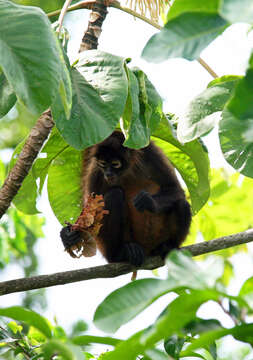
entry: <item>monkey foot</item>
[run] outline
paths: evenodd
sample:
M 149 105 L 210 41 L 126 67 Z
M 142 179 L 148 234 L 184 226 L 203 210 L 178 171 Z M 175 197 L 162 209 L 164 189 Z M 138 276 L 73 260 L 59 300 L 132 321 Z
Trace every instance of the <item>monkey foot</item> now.
M 139 266 L 144 262 L 145 256 L 144 252 L 141 246 L 136 243 L 131 242 L 129 243 L 125 243 L 123 250 L 124 252 L 124 259 L 133 265 L 138 267 Z

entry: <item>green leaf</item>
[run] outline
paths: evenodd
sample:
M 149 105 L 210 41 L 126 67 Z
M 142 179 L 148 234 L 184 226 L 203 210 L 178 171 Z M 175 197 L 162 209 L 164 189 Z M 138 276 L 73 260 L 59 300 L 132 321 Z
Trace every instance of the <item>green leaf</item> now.
M 169 255 L 166 261 L 168 269 L 168 280 L 150 279 L 143 279 L 132 282 L 123 287 L 118 289 L 109 295 L 97 308 L 94 317 L 94 324 L 100 329 L 107 332 L 114 332 L 121 326 L 133 318 L 151 304 L 158 298 L 168 292 L 178 288 L 185 287 L 197 289 L 207 288 L 209 285 L 213 285 L 212 277 L 214 276 L 210 273 L 210 268 L 206 271 L 200 269 L 193 261 L 189 255 L 185 255 L 182 251 L 172 251 Z
M 244 78 L 239 81 L 233 96 L 224 109 L 220 123 L 220 132 L 219 134 L 222 151 L 226 160 L 238 171 L 246 176 L 253 177 L 253 144 L 252 140 L 253 130 L 253 56 L 252 54 L 249 63 L 249 67 Z
M 159 126 L 153 134 L 155 143 L 160 146 L 173 165 L 179 172 L 186 184 L 190 194 L 193 214 L 197 213 L 206 202 L 208 200 L 210 191 L 209 182 L 209 162 L 208 155 L 200 143 L 196 140 L 183 145 L 177 140 L 167 119 L 164 117 Z
M 162 118 L 162 100 L 160 96 L 153 85 L 142 70 L 135 68 L 131 70 L 126 67 L 129 81 L 129 94 L 128 99 L 123 116 L 123 131 L 126 137 L 124 145 L 132 148 L 139 149 L 148 145 L 150 140 L 150 136 L 158 126 Z
M 108 345 L 115 346 L 121 342 L 123 340 L 110 337 L 95 336 L 85 335 L 81 335 L 83 336 L 78 336 L 71 339 L 71 340 L 74 344 L 82 346 L 92 344 L 103 344 Z
M 13 0 L 13 2 L 14 2 L 21 5 L 31 6 L 35 6 L 39 7 L 45 11 L 46 13 L 49 12 L 54 11 L 58 9 L 61 9 L 64 3 L 64 0 Z M 72 2 L 76 2 L 76 0 Z
M 15 93 L 14 93 L 12 88 L 8 82 L 4 74 L 2 72 L 0 75 L 0 118 L 6 115 L 9 111 L 15 104 L 17 99 Z
M 192 321 L 186 325 L 184 329 L 186 333 L 191 333 L 192 336 L 195 336 L 208 331 L 219 329 L 222 327 L 220 322 L 218 320 L 214 319 L 202 319 L 197 317 Z
M 65 221 L 73 222 L 80 215 L 82 208 L 82 197 L 80 184 L 82 163 L 82 153 L 70 147 L 69 147 L 59 153 L 50 166 L 48 173 L 48 193 L 50 204 L 55 215 L 63 226 Z
M 253 309 L 253 277 L 250 277 L 244 282 L 240 290 L 239 295 L 242 298 L 248 303 L 251 309 Z
M 180 358 L 179 357 L 179 354 L 185 342 L 185 339 L 176 335 L 172 335 L 171 337 L 167 338 L 164 342 L 164 347 L 167 354 L 176 359 Z
M 24 180 L 16 196 L 14 197 L 13 202 L 18 209 L 24 213 L 32 215 L 33 214 L 39 213 L 36 206 L 36 202 L 38 194 L 41 193 L 44 183 L 44 182 L 49 170 L 49 168 L 53 160 L 69 147 L 69 146 L 59 134 L 57 130 L 53 129 L 47 142 L 39 154 L 32 167 L 32 168 Z M 25 140 L 18 145 L 13 154 L 10 164 L 10 169 L 13 167 L 17 159 L 21 152 L 25 142 Z M 80 168 L 77 175 L 80 177 Z M 41 180 L 40 181 L 38 186 L 37 179 Z
M 231 96 L 231 94 L 241 77 L 231 76 L 225 76 L 211 82 L 206 90 L 205 90 L 191 101 L 184 116 L 180 119 L 177 130 L 178 139 L 182 142 L 186 142 L 191 141 L 203 135 L 212 130 L 220 116 L 221 115 L 216 113 L 222 111 L 226 103 Z
M 127 98 L 128 90 L 128 82 L 124 67 L 125 63 L 125 59 L 97 50 L 82 53 L 75 68 L 71 69 L 71 76 L 73 91 L 73 104 L 70 119 L 67 119 L 65 114 L 57 98 L 52 107 L 53 116 L 59 131 L 66 141 L 72 146 L 79 150 L 100 142 L 110 135 L 118 123 L 123 113 Z
M 219 339 L 227 335 L 231 335 L 235 337 L 237 339 L 241 341 L 252 343 L 253 339 L 252 333 L 253 329 L 253 324 L 242 324 L 229 329 L 225 329 L 223 328 L 216 330 L 211 331 L 201 334 L 198 339 L 193 340 L 191 344 L 187 347 L 187 349 L 181 352 L 180 356 L 183 357 L 190 355 L 191 352 L 197 349 L 206 347 L 214 343 L 214 341 Z
M 39 193 L 41 194 L 43 186 L 51 164 L 62 152 L 66 150 L 69 146 L 64 140 L 59 133 L 55 127 L 51 132 L 48 140 L 40 152 L 32 168 L 32 173 L 36 179 L 40 179 L 39 188 Z M 78 170 L 78 176 L 81 174 Z
M 54 120 L 59 131 L 68 144 L 79 150 L 97 143 L 100 142 L 111 134 L 119 120 L 119 119 L 112 110 L 111 106 L 106 103 L 99 94 L 97 90 L 89 84 L 85 78 L 80 73 L 80 72 L 73 68 L 71 71 L 71 75 L 73 91 L 72 107 L 70 119 L 67 119 L 57 99 L 52 106 L 52 111 Z
M 0 185 L 1 187 L 5 179 L 5 168 L 4 164 L 0 158 Z
M 158 63 L 170 58 L 182 57 L 188 60 L 193 60 L 198 58 L 202 50 L 208 46 L 213 40 L 225 30 L 227 26 L 227 22 L 218 15 L 209 13 L 201 12 L 197 13 L 191 12 L 193 13 L 183 13 L 167 22 L 162 30 L 157 34 L 153 35 L 146 45 L 142 53 L 142 57 L 148 61 Z
M 253 22 L 253 4 L 251 0 L 223 0 L 220 7 L 219 12 L 223 18 L 232 23 L 240 22 L 244 22 L 252 24 Z
M 51 338 L 52 336 L 51 330 L 47 320 L 43 317 L 37 313 L 31 310 L 29 310 L 19 306 L 11 306 L 13 307 L 1 308 L 0 309 L 0 315 L 3 316 L 11 318 L 18 321 L 21 321 L 27 324 L 36 328 L 37 329 L 48 338 Z
M 235 169 L 242 174 L 246 176 L 253 177 L 253 144 L 252 140 L 253 130 L 253 118 L 242 119 L 235 117 L 230 110 L 226 108 L 222 114 L 222 119 L 220 122 L 220 126 L 219 135 L 221 147 L 224 156 L 227 162 Z
M 95 88 L 102 99 L 108 106 L 118 119 L 122 116 L 126 102 L 128 91 L 128 81 L 125 69 L 125 59 L 99 50 L 93 50 L 89 51 L 85 51 L 80 54 L 79 60 L 76 66 L 77 69 L 91 86 Z
M 196 313 L 199 307 L 205 302 L 209 300 L 217 300 L 219 296 L 216 292 L 209 290 L 204 290 L 200 291 L 194 290 L 189 294 L 185 294 L 180 296 L 170 303 L 167 309 L 166 314 L 158 319 L 154 326 L 150 327 L 135 334 L 128 339 L 118 344 L 114 350 L 105 354 L 103 360 L 136 360 L 137 356 L 145 353 L 148 349 L 152 349 L 158 341 L 167 338 L 180 331 L 183 326 L 196 317 Z
M 31 112 L 37 115 L 40 114 L 51 105 L 58 92 L 65 98 L 67 117 L 71 106 L 71 98 L 66 94 L 70 94 L 70 81 L 61 50 L 57 40 L 53 32 L 49 21 L 44 13 L 38 8 L 17 5 L 10 1 L 6 0 L 0 0 L 0 64 L 7 79 L 17 96 Z M 67 83 L 61 78 L 64 72 Z
M 60 341 L 56 340 L 50 340 L 42 347 L 43 351 L 44 359 L 47 360 L 51 360 L 56 354 L 61 356 L 61 359 L 68 360 L 85 360 L 86 358 L 80 348 L 71 344 L 64 343 Z
M 109 295 L 97 308 L 94 317 L 94 325 L 105 332 L 113 333 L 122 325 L 130 320 L 152 303 L 160 296 L 164 294 L 176 286 L 173 280 L 169 282 L 165 280 L 153 279 L 141 279 L 130 283 L 125 286 L 118 289 Z
M 207 289 L 208 290 L 192 290 L 190 294 L 184 294 L 180 296 L 170 303 L 164 316 L 158 319 L 154 325 L 142 335 L 141 342 L 145 348 L 149 348 L 162 339 L 172 336 L 173 334 L 177 332 L 188 323 L 196 317 L 196 313 L 198 309 L 201 305 L 207 301 L 212 300 L 217 301 L 219 297 L 218 293 L 215 291 Z
M 125 68 L 128 79 L 128 95 L 124 111 L 122 115 L 122 119 L 123 121 L 121 125 L 122 130 L 126 138 L 124 145 L 133 148 L 139 148 L 139 139 L 144 139 L 144 144 L 146 144 L 146 136 L 145 129 L 142 124 L 140 117 L 139 92 L 139 86 L 138 81 L 131 69 L 129 69 L 125 64 Z
M 173 2 L 172 6 L 171 6 L 167 15 L 167 20 L 169 20 L 178 16 L 182 14 L 183 13 L 187 13 L 191 12 L 202 13 L 217 13 L 217 11 L 219 7 L 219 0 L 211 0 L 203 2 L 202 0 L 184 1 L 186 0 L 177 0 Z

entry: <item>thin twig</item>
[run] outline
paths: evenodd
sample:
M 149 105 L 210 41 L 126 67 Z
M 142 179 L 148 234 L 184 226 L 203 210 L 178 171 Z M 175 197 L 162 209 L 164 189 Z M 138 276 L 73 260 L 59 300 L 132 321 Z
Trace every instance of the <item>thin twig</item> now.
M 95 0 L 87 0 L 79 2 L 76 4 L 72 5 L 67 8 L 67 12 L 76 10 L 83 9 L 83 8 L 90 9 L 91 5 L 95 3 L 97 1 Z M 58 16 L 61 12 L 61 10 L 55 10 L 55 11 L 48 13 L 47 12 L 47 17 L 51 17 Z
M 218 303 L 221 308 L 226 315 L 228 315 L 235 325 L 239 325 L 239 321 L 225 308 L 222 302 L 222 300 L 219 300 Z
M 4 295 L 12 293 L 48 287 L 98 278 L 112 278 L 135 271 L 135 267 L 129 264 L 123 263 L 113 263 L 105 265 L 89 268 L 63 272 L 47 275 L 34 276 L 34 277 L 18 279 L 2 282 L 0 284 L 0 295 Z M 179 250 L 187 250 L 191 252 L 192 256 L 196 256 L 246 243 L 253 241 L 253 229 L 232 235 L 219 238 L 211 241 L 196 244 L 189 246 L 183 247 Z M 147 270 L 151 270 L 164 265 L 164 263 L 160 257 L 152 257 L 148 259 L 140 269 Z
M 61 10 L 58 21 L 59 22 L 59 26 L 57 30 L 58 33 L 60 33 L 63 23 L 64 18 L 72 1 L 73 0 L 66 0 Z

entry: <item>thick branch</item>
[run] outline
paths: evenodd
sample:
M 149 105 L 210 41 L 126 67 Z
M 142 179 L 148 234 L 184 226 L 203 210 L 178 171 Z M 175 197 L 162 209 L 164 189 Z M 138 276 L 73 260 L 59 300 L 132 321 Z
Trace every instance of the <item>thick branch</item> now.
M 48 287 L 98 278 L 111 278 L 132 272 L 137 269 L 132 266 L 133 265 L 122 263 L 115 263 L 111 264 L 89 268 L 57 273 L 49 275 L 43 275 L 7 281 L 0 283 L 0 295 L 4 295 L 12 293 Z M 220 238 L 210 241 L 196 244 L 190 246 L 182 247 L 181 250 L 187 250 L 191 252 L 193 256 L 201 255 L 207 253 L 235 246 L 253 241 L 253 228 L 244 232 Z M 160 257 L 153 257 L 148 259 L 140 269 L 149 270 L 165 265 L 164 264 Z
M 106 17 L 107 13 L 107 7 L 105 4 L 105 0 L 96 0 L 96 2 L 91 6 L 92 8 L 89 19 L 88 27 L 84 34 L 80 48 L 80 52 L 84 51 L 85 50 L 97 49 L 98 45 L 98 39 L 102 31 L 102 25 Z
M 7 210 L 10 205 L 12 200 L 17 193 L 21 186 L 23 181 L 27 175 L 43 144 L 47 138 L 54 124 L 52 119 L 50 110 L 46 110 L 40 117 L 35 125 L 32 129 L 28 138 L 18 158 L 16 163 L 8 175 L 0 191 L 0 219 Z

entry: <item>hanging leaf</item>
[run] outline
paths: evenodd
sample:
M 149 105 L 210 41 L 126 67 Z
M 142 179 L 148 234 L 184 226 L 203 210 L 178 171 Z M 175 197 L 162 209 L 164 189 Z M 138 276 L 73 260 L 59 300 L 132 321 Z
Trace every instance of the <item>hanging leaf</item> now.
M 50 106 L 58 93 L 65 105 L 66 116 L 69 115 L 71 104 L 71 92 L 69 75 L 65 65 L 60 47 L 54 34 L 51 29 L 51 25 L 45 14 L 39 9 L 34 7 L 20 6 L 8 0 L 0 0 L 0 64 L 5 75 L 11 87 L 21 101 L 34 114 L 39 115 Z
M 241 77 L 237 76 L 224 76 L 211 82 L 205 90 L 191 101 L 184 115 L 180 119 L 177 130 L 178 139 L 182 142 L 188 142 L 206 134 L 208 132 L 213 129 L 220 117 L 220 113 L 229 99 L 236 85 Z
M 237 85 L 233 96 L 226 106 L 222 114 L 222 119 L 220 122 L 220 129 L 219 133 L 221 148 L 225 158 L 231 166 L 241 173 L 246 176 L 253 177 L 253 97 L 253 55 L 252 55 L 249 62 L 249 67 L 244 78 L 239 81 Z
M 168 59 L 169 58 L 174 58 L 181 57 L 190 60 L 196 60 L 200 55 L 201 51 L 205 49 L 213 40 L 225 30 L 228 24 L 223 18 L 216 14 L 201 12 L 196 13 L 192 12 L 193 13 L 183 13 L 167 22 L 162 30 L 157 34 L 153 35 L 146 45 L 142 53 L 142 57 L 146 60 L 155 63 L 159 63 Z

